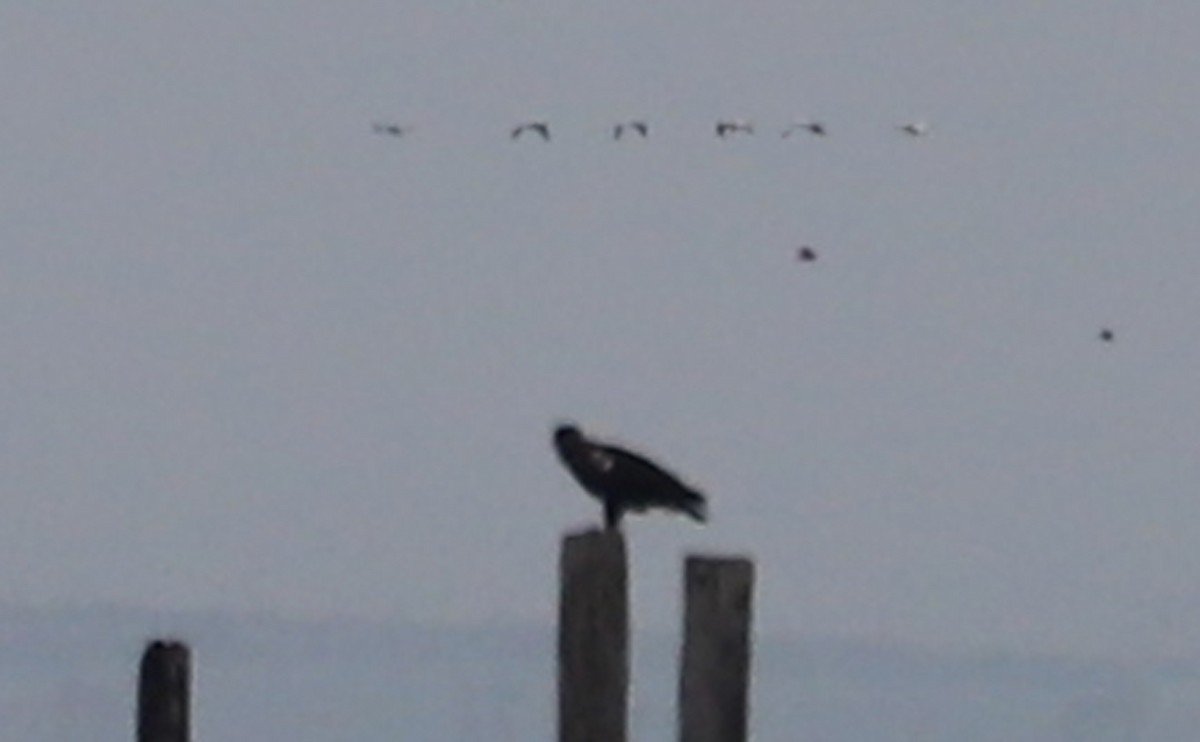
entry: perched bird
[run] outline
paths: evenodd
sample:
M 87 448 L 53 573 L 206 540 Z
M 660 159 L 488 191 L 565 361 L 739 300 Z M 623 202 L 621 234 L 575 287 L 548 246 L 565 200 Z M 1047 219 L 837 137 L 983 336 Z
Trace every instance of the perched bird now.
M 718 121 L 715 127 L 715 131 L 717 136 L 723 139 L 728 137 L 729 135 L 738 133 L 753 134 L 754 132 L 753 124 L 747 121 L 737 119 Z
M 1101 329 L 1098 336 L 1101 341 L 1106 342 L 1113 342 L 1115 339 L 1115 332 L 1111 329 L 1106 327 Z
M 782 136 L 786 138 L 791 136 L 795 131 L 802 130 L 817 136 L 824 136 L 828 133 L 824 124 L 817 121 L 799 121 L 793 123 L 783 132 Z
M 586 492 L 603 502 L 606 528 L 617 529 L 625 511 L 641 512 L 654 508 L 683 513 L 701 523 L 707 520 L 707 506 L 705 496 L 682 483 L 678 478 L 642 456 L 619 447 L 587 439 L 575 425 L 563 424 L 556 428 L 553 435 L 553 444 L 562 462 Z
M 511 139 L 515 140 L 527 131 L 533 131 L 540 135 L 544 141 L 550 141 L 551 136 L 548 123 L 543 121 L 531 122 L 518 125 L 511 132 Z
M 931 129 L 931 125 L 923 121 L 918 121 L 897 126 L 897 129 L 902 132 L 914 137 L 922 137 L 927 135 Z
M 410 127 L 403 126 L 393 123 L 376 122 L 372 124 L 372 129 L 374 133 L 382 135 L 397 137 L 401 137 L 410 131 Z
M 639 120 L 616 124 L 613 129 L 613 136 L 614 140 L 620 140 L 627 129 L 631 129 L 644 138 L 648 137 L 649 131 L 649 126 L 645 121 Z
M 817 258 L 817 254 L 815 250 L 808 246 L 802 246 L 796 250 L 796 257 L 799 262 L 815 262 Z

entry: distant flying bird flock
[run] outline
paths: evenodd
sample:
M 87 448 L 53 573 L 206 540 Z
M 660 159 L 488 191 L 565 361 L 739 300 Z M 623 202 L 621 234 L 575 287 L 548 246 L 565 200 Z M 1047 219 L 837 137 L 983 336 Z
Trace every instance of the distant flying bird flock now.
M 723 140 L 756 134 L 756 128 L 753 122 L 740 118 L 718 119 L 712 129 L 716 137 Z M 817 137 L 827 137 L 830 133 L 829 127 L 822 121 L 810 119 L 798 119 L 778 131 L 781 138 L 790 138 L 799 133 Z M 530 134 L 548 144 L 552 140 L 550 123 L 544 120 L 521 122 L 510 129 L 509 138 L 514 141 L 524 139 Z M 612 141 L 628 139 L 631 135 L 644 139 L 650 137 L 650 124 L 642 118 L 614 123 L 610 129 Z M 378 121 L 372 124 L 372 131 L 379 135 L 400 138 L 411 132 L 413 127 L 394 122 Z M 895 125 L 894 130 L 913 138 L 927 137 L 933 127 L 926 121 L 913 121 Z
M 509 130 L 509 139 L 515 142 L 530 139 L 548 144 L 553 140 L 550 122 L 542 119 L 518 123 Z M 791 122 L 779 131 L 779 137 L 786 139 L 799 135 L 815 138 L 824 138 L 830 135 L 830 129 L 824 121 L 810 118 L 801 118 Z M 726 140 L 757 134 L 753 121 L 741 118 L 725 118 L 716 120 L 712 130 L 717 139 Z M 614 123 L 610 128 L 611 140 L 648 139 L 651 133 L 650 123 L 644 119 L 631 119 Z M 931 122 L 924 120 L 914 120 L 893 125 L 893 130 L 899 135 L 915 139 L 929 136 L 933 128 Z M 414 130 L 411 125 L 388 121 L 377 121 L 372 124 L 372 131 L 377 135 L 400 139 L 407 137 Z M 798 263 L 814 263 L 818 257 L 817 251 L 809 245 L 796 248 L 795 256 Z M 1105 327 L 1099 330 L 1096 338 L 1105 343 L 1113 343 L 1116 335 L 1111 328 Z

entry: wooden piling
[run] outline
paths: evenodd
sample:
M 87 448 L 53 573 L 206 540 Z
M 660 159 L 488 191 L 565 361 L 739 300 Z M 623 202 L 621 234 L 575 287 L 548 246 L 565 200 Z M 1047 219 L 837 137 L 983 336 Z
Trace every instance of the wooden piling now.
M 629 611 L 627 554 L 623 535 L 616 530 L 592 530 L 567 535 L 563 540 L 560 563 L 560 600 L 558 650 L 558 738 L 560 742 L 625 742 L 627 735 L 627 717 L 629 674 Z
M 139 673 L 137 720 L 137 742 L 188 742 L 190 735 L 190 651 L 185 644 L 175 641 L 156 640 L 149 643 L 142 656 Z
M 685 580 L 684 634 L 679 681 L 679 742 L 744 742 L 748 739 L 749 683 L 754 565 L 750 559 L 691 556 L 686 559 Z

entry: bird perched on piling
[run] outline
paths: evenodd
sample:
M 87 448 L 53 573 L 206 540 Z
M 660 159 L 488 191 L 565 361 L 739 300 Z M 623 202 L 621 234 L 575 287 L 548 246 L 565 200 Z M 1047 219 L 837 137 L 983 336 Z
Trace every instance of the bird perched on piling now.
M 704 495 L 683 484 L 677 477 L 641 455 L 616 446 L 588 439 L 573 424 L 561 424 L 554 431 L 553 442 L 560 459 L 584 490 L 604 504 L 606 529 L 617 529 L 625 511 L 643 512 L 649 509 L 660 509 L 682 513 L 703 524 L 707 518 L 707 504 Z

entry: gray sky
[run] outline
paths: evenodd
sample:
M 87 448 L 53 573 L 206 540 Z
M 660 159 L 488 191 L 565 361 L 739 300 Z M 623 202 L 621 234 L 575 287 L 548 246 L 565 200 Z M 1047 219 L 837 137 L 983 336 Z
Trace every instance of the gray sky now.
M 1200 478 L 1199 213 L 1200 5 L 1160 1 L 1152 12 L 1109 0 L 1054 3 L 717 1 L 279 2 L 176 4 L 121 0 L 0 5 L 0 245 L 0 544 L 0 600 L 16 604 L 108 602 L 465 622 L 552 620 L 558 537 L 600 515 L 553 460 L 548 431 L 562 417 L 656 455 L 711 495 L 710 527 L 659 517 L 631 520 L 637 621 L 650 628 L 676 625 L 679 556 L 692 549 L 753 552 L 760 562 L 759 625 L 765 632 L 859 636 L 940 646 L 1196 657 L 1200 646 Z M 551 121 L 554 143 L 509 142 L 508 128 L 531 117 Z M 726 115 L 756 120 L 756 137 L 717 142 L 711 125 Z M 650 140 L 612 144 L 610 124 L 635 116 L 651 120 Z M 830 136 L 780 139 L 777 132 L 799 115 L 825 120 Z M 910 140 L 893 127 L 918 117 L 934 122 L 930 137 Z M 372 135 L 373 120 L 413 125 L 403 141 Z M 798 265 L 791 252 L 805 242 L 821 251 L 817 264 Z M 1115 344 L 1096 341 L 1101 325 L 1115 328 Z

